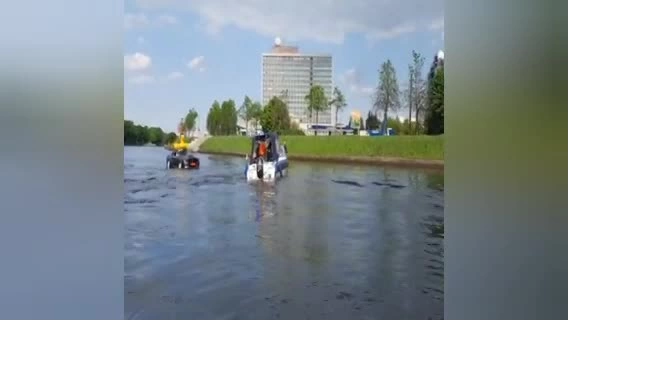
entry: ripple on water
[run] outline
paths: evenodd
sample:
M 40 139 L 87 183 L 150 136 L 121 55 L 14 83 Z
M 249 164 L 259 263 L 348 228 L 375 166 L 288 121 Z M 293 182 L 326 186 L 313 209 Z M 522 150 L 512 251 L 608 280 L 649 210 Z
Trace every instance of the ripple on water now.
M 138 205 L 153 204 L 158 202 L 158 200 L 150 199 L 125 199 L 124 202 L 124 204 L 133 205 Z
M 206 165 L 197 172 L 168 172 L 163 169 L 163 151 L 126 150 L 125 186 L 126 234 L 125 251 L 125 318 L 190 318 L 283 319 L 442 318 L 444 268 L 443 219 L 435 217 L 444 211 L 442 194 L 429 187 L 425 173 L 404 170 L 328 166 L 321 164 L 296 163 L 281 182 L 269 185 L 246 184 L 243 178 L 244 160 L 229 157 L 201 158 Z

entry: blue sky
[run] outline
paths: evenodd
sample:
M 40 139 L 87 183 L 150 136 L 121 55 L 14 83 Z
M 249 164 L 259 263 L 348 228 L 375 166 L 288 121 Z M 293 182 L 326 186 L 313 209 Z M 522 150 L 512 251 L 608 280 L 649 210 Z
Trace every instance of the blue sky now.
M 159 126 L 168 131 L 174 131 L 179 120 L 192 107 L 200 113 L 199 121 L 203 127 L 209 107 L 214 100 L 234 99 L 239 107 L 246 94 L 254 100 L 260 100 L 260 66 L 261 54 L 270 50 L 276 37 L 281 37 L 283 44 L 299 46 L 303 53 L 319 52 L 333 54 L 335 85 L 342 89 L 349 105 L 340 113 L 340 121 L 345 121 L 352 110 L 360 110 L 364 116 L 372 106 L 374 88 L 377 84 L 378 68 L 388 58 L 396 67 L 399 84 L 405 85 L 412 49 L 419 51 L 426 58 L 425 75 L 437 50 L 443 49 L 444 27 L 443 0 L 306 0 L 280 0 L 276 2 L 268 0 L 126 0 L 125 5 L 124 34 L 124 117 L 142 125 Z

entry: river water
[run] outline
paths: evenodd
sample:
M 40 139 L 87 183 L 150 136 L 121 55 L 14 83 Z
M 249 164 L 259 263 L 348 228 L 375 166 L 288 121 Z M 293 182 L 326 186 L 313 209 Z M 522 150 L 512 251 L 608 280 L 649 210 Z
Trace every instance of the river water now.
M 243 176 L 244 158 L 200 155 L 201 169 L 189 171 L 165 169 L 166 151 L 161 148 L 124 147 L 125 221 L 125 319 L 443 319 L 444 282 L 443 174 L 421 170 L 292 162 L 287 175 L 274 184 L 247 184 Z

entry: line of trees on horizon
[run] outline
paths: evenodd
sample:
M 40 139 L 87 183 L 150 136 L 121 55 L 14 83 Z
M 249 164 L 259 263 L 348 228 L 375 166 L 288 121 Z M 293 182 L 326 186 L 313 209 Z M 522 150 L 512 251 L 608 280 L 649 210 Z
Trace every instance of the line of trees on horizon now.
M 159 127 L 152 127 L 141 125 L 136 125 L 132 120 L 124 120 L 124 145 L 141 145 L 152 144 L 160 146 L 171 143 L 176 140 L 177 136 L 175 132 L 166 133 Z
M 238 117 L 245 123 L 247 129 L 253 129 L 255 132 L 260 126 L 262 131 L 271 132 L 277 132 L 283 135 L 305 135 L 297 126 L 292 124 L 287 105 L 280 97 L 273 97 L 264 107 L 257 101 L 253 101 L 249 96 L 245 96 L 243 102 L 240 107 L 237 107 L 235 101 L 231 99 L 219 103 L 216 99 L 212 104 L 207 114 L 206 123 L 206 129 L 208 133 L 215 136 L 222 135 L 239 135 Z

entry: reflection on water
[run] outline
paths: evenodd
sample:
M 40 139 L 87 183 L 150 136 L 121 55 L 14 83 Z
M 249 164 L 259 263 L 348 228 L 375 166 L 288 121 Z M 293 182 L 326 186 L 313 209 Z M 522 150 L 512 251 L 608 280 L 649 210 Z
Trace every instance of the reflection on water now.
M 163 319 L 198 318 L 261 319 L 437 319 L 443 318 L 444 251 L 443 242 L 444 180 L 441 174 L 412 170 L 292 162 L 288 176 L 273 184 L 263 183 L 247 184 L 243 177 L 244 159 L 218 156 L 201 156 L 201 169 L 193 171 L 164 170 L 165 152 L 159 148 L 125 148 L 125 207 L 126 229 L 125 278 L 125 318 Z

